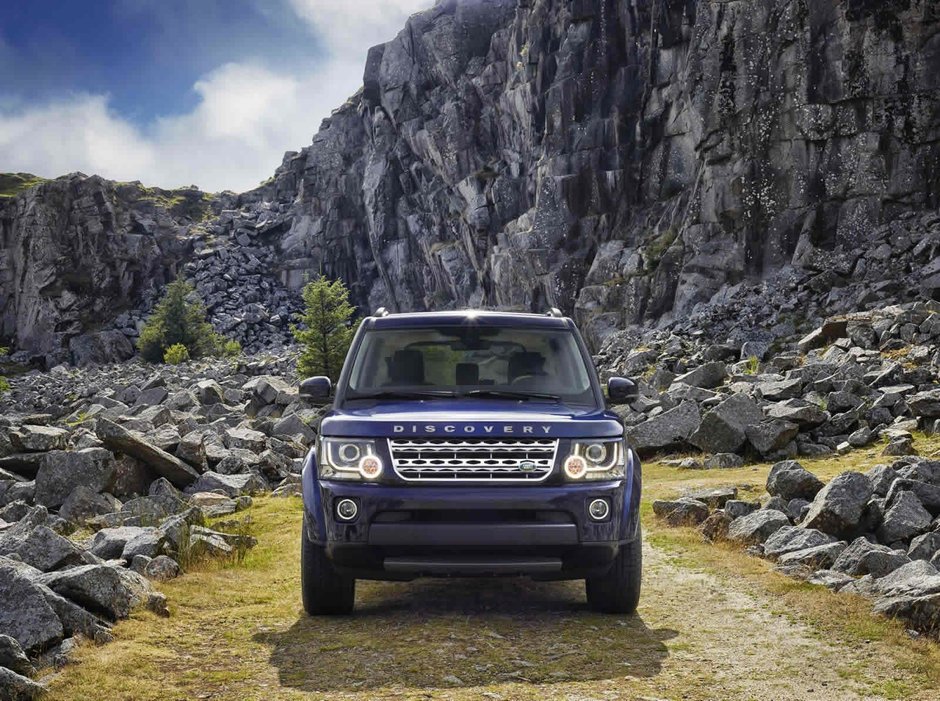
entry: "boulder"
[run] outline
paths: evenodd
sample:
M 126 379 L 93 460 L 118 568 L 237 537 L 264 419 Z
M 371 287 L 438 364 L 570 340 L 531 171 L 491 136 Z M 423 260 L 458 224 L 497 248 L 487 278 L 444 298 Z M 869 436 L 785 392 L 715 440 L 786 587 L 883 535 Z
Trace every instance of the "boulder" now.
M 191 431 L 181 437 L 175 452 L 176 456 L 193 467 L 199 472 L 205 472 L 208 468 L 208 464 L 206 448 L 203 433 L 199 431 Z
M 746 395 L 734 394 L 704 414 L 698 428 L 689 438 L 690 443 L 709 453 L 734 453 L 742 447 L 746 440 L 746 429 L 749 425 L 760 423 L 763 419 L 763 413 L 758 405 Z
M 208 492 L 219 491 L 231 498 L 259 493 L 267 491 L 267 486 L 263 478 L 255 474 L 224 475 L 213 472 L 207 472 L 197 478 L 199 479 L 187 488 L 187 493 L 192 494 L 200 492 Z
M 110 513 L 121 510 L 121 502 L 109 494 L 101 494 L 85 485 L 76 486 L 63 503 L 59 510 L 59 515 L 70 522 L 81 525 L 96 516 Z
M 0 668 L 6 668 L 20 675 L 29 676 L 35 674 L 35 669 L 24 652 L 18 641 L 10 636 L 4 634 L 0 634 Z M 0 698 L 6 698 L 1 695 Z
M 837 541 L 788 552 L 779 556 L 778 563 L 783 566 L 797 566 L 810 570 L 829 569 L 847 547 L 845 541 Z
M 85 333 L 74 337 L 69 340 L 69 350 L 73 364 L 79 367 L 94 365 L 105 365 L 122 362 L 134 356 L 134 346 L 124 333 L 118 330 L 105 330 L 96 332 Z
M 96 533 L 85 544 L 86 549 L 96 556 L 106 560 L 121 558 L 128 544 L 138 538 L 155 532 L 156 528 L 129 526 L 103 528 Z
M 787 553 L 830 544 L 836 542 L 834 538 L 818 530 L 789 526 L 783 526 L 767 538 L 764 544 L 764 555 L 774 560 Z
M 931 561 L 940 551 L 940 532 L 929 532 L 912 539 L 908 552 L 908 556 L 913 560 L 920 560 Z
M 229 448 L 234 449 L 245 449 L 259 454 L 267 448 L 267 438 L 264 433 L 243 427 L 229 429 L 226 433 L 226 442 Z
M 769 418 L 756 423 L 748 425 L 745 430 L 746 439 L 756 451 L 763 455 L 767 455 L 783 449 L 796 437 L 799 431 L 799 425 L 795 423 L 781 419 Z
M 703 466 L 707 469 L 727 469 L 740 467 L 744 465 L 744 459 L 739 455 L 732 453 L 717 453 L 706 458 L 703 462 Z
M 203 380 L 198 382 L 194 393 L 199 404 L 205 406 L 223 403 L 224 399 L 223 397 L 224 391 L 220 384 L 214 380 Z
M 69 540 L 56 533 L 46 526 L 41 525 L 22 533 L 16 528 L 10 529 L 0 534 L 0 555 L 5 556 L 13 555 L 23 562 L 44 572 L 70 565 L 83 563 L 81 551 Z
M 711 513 L 709 517 L 698 527 L 704 539 L 712 542 L 725 539 L 732 520 L 730 516 L 724 511 L 719 510 Z
M 30 568 L 0 557 L 0 631 L 16 640 L 23 649 L 29 651 L 44 648 L 62 639 L 63 635 L 63 627 L 56 613 L 46 600 L 40 588 L 26 573 Z
M 168 581 L 181 575 L 181 569 L 178 563 L 170 557 L 163 555 L 159 555 L 151 560 L 144 568 L 143 574 L 150 579 L 157 581 Z
M 838 475 L 817 493 L 802 524 L 806 528 L 814 528 L 843 539 L 853 536 L 865 530 L 863 520 L 868 502 L 872 495 L 871 483 L 865 475 L 855 472 L 846 472 Z
M 925 508 L 933 513 L 940 513 L 940 487 L 930 483 L 915 479 L 899 478 L 893 481 L 886 494 L 886 499 L 889 504 L 893 502 L 897 495 L 903 492 L 912 492 L 918 499 Z
M 42 575 L 40 581 L 55 592 L 92 612 L 113 621 L 125 618 L 135 609 L 150 604 L 152 591 L 144 579 L 127 570 L 102 564 L 78 567 L 59 572 Z
M 703 502 L 687 498 L 681 498 L 677 500 L 658 500 L 653 502 L 653 508 L 654 514 L 672 526 L 689 526 L 701 524 L 709 515 L 708 506 Z
M 271 435 L 284 438 L 289 437 L 298 437 L 304 442 L 310 443 L 316 438 L 316 434 L 314 430 L 296 414 L 289 414 L 276 421 L 273 426 Z
M 922 534 L 930 528 L 932 518 L 912 491 L 901 491 L 896 494 L 884 516 L 883 521 L 878 530 L 878 538 L 881 542 L 890 543 L 909 540 L 913 537 Z
M 881 577 L 910 562 L 906 554 L 893 550 L 885 545 L 875 544 L 862 537 L 858 537 L 849 545 L 832 565 L 833 570 L 856 576 L 870 574 L 876 578 Z
M 781 512 L 774 510 L 762 509 L 736 519 L 731 524 L 728 530 L 728 539 L 734 541 L 746 544 L 758 544 L 763 542 L 779 529 L 791 525 L 788 517 Z
M 872 485 L 873 493 L 882 497 L 886 496 L 892 484 L 897 478 L 897 471 L 891 466 L 881 464 L 873 467 L 864 474 L 868 477 Z
M 102 418 L 97 420 L 96 431 L 99 438 L 112 450 L 121 452 L 136 458 L 178 487 L 186 487 L 199 477 L 198 472 L 178 458 L 146 442 L 143 437 L 122 427 L 111 421 Z
M 35 498 L 36 502 L 49 507 L 56 507 L 62 505 L 77 486 L 83 486 L 94 492 L 102 492 L 110 490 L 114 485 L 116 469 L 113 456 L 109 451 L 103 448 L 86 448 L 78 451 L 53 450 L 45 455 L 37 473 Z
M 824 485 L 815 475 L 804 468 L 798 461 L 786 460 L 773 465 L 768 475 L 766 486 L 767 492 L 773 496 L 778 496 L 788 502 L 793 499 L 800 498 L 811 500 L 815 498 Z
M 627 429 L 626 435 L 629 445 L 643 457 L 664 449 L 686 445 L 689 437 L 695 432 L 702 421 L 698 405 L 692 401 L 685 401 L 674 408 Z
M 817 406 L 801 399 L 790 399 L 785 401 L 769 404 L 764 410 L 766 415 L 770 418 L 780 419 L 797 424 L 802 428 L 811 428 L 824 423 L 829 417 L 828 413 L 824 411 Z
M 704 364 L 690 371 L 675 378 L 673 384 L 685 384 L 696 387 L 707 389 L 712 389 L 721 385 L 724 381 L 728 374 L 727 367 L 725 363 L 718 361 L 712 361 Z
M 882 455 L 887 456 L 901 456 L 916 455 L 916 451 L 913 445 L 913 438 L 909 435 L 898 435 L 890 438 L 888 443 L 882 451 Z
M 55 427 L 25 424 L 18 427 L 8 433 L 13 447 L 16 451 L 29 452 L 42 452 L 66 449 L 69 435 L 67 430 Z
M 758 510 L 760 506 L 759 502 L 751 502 L 731 499 L 725 502 L 724 506 L 724 510 L 732 520 L 736 519 Z
M 769 401 L 780 401 L 790 399 L 794 399 L 801 396 L 803 383 L 801 379 L 784 379 L 757 383 L 755 388 L 762 398 Z
M 5 701 L 30 701 L 41 698 L 46 689 L 40 684 L 24 676 L 4 667 L 0 666 L 0 697 Z
M 906 398 L 907 405 L 911 412 L 914 416 L 930 418 L 940 418 L 940 388 L 916 393 Z
M 710 509 L 720 509 L 724 507 L 727 501 L 736 499 L 738 491 L 736 487 L 718 487 L 691 491 L 683 495 L 684 498 L 691 499 L 704 503 Z

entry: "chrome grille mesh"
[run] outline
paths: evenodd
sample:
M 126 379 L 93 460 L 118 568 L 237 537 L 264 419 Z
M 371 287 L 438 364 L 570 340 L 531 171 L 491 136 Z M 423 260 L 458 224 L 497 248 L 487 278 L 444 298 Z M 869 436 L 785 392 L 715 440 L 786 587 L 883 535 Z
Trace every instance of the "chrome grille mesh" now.
M 400 438 L 389 440 L 393 468 L 401 478 L 411 481 L 496 481 L 531 482 L 540 481 L 548 477 L 554 464 L 558 441 L 554 439 L 513 439 L 509 438 L 447 439 Z

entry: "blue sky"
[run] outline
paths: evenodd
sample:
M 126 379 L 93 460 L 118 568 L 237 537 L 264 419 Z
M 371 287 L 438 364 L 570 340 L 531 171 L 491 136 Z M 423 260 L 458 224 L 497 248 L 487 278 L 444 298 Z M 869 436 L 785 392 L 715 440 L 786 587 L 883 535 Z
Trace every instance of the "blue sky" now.
M 284 151 L 306 146 L 322 119 L 358 88 L 368 46 L 394 38 L 410 13 L 429 7 L 434 0 L 58 0 L 7 0 L 0 16 L 0 171 L 26 171 L 49 177 L 77 170 L 122 180 L 135 179 L 165 187 L 193 184 L 211 190 L 251 188 L 274 172 Z

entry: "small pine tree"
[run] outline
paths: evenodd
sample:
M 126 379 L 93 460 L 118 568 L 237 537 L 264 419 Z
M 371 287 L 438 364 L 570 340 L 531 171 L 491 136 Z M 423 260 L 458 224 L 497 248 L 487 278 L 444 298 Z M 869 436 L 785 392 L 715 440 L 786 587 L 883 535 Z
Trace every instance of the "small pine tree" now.
M 295 338 L 304 347 L 298 362 L 298 373 L 303 377 L 318 375 L 326 376 L 335 382 L 338 378 L 355 330 L 350 321 L 355 309 L 348 301 L 349 292 L 341 280 L 331 281 L 321 277 L 305 285 L 302 293 L 305 305 L 305 312 L 298 317 L 304 328 L 292 327 Z
M 200 301 L 190 301 L 186 298 L 193 292 L 192 286 L 182 280 L 178 280 L 167 286 L 164 297 L 157 305 L 141 332 L 138 342 L 138 349 L 143 357 L 150 362 L 157 363 L 162 361 L 168 348 L 177 344 L 183 344 L 192 358 L 198 358 L 217 353 L 222 340 L 207 321 L 205 308 Z
M 190 359 L 189 352 L 185 345 L 181 344 L 175 344 L 166 349 L 163 359 L 165 363 L 173 365 L 178 365 Z
M 0 393 L 4 392 L 10 389 L 9 383 L 3 375 L 0 375 Z M 4 347 L 0 347 L 0 356 L 6 355 L 9 351 L 9 349 Z

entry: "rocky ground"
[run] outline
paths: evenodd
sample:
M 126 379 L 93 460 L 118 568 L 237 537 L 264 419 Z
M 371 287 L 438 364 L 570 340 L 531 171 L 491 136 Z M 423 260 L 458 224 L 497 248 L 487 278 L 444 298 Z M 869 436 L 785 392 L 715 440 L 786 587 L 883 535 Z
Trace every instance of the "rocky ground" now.
M 242 513 L 258 493 L 297 494 L 300 468 L 317 411 L 297 396 L 293 373 L 295 358 L 287 355 L 244 361 L 221 361 L 157 367 L 136 363 L 82 370 L 59 369 L 13 377 L 13 389 L 0 399 L 0 685 L 0 699 L 33 698 L 49 671 L 65 665 L 80 639 L 103 643 L 112 640 L 111 626 L 142 606 L 166 615 L 168 602 L 152 583 L 171 580 L 205 557 L 238 558 L 256 542 Z

